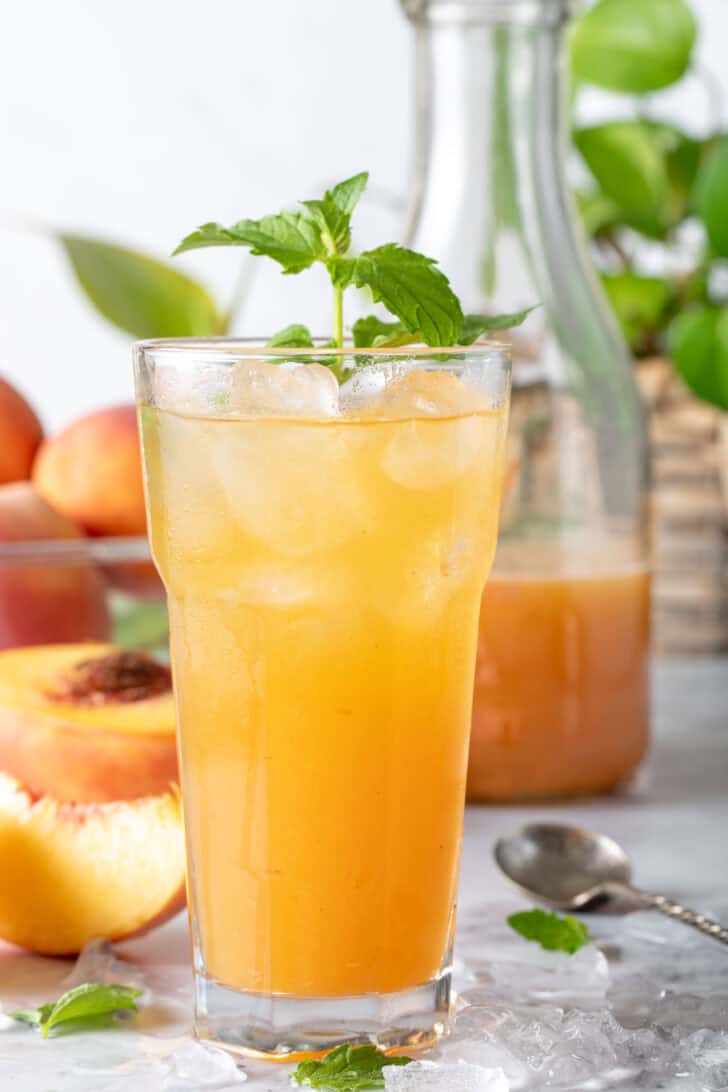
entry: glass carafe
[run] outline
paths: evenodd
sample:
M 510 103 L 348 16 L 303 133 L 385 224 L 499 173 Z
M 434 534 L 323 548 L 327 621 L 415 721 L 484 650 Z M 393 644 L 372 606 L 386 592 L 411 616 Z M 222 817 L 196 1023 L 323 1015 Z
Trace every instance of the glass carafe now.
M 501 536 L 493 576 L 482 603 L 469 778 L 471 800 L 548 798 L 611 790 L 633 771 L 646 749 L 648 721 L 649 582 L 646 533 L 647 444 L 642 411 L 627 350 L 606 307 L 579 230 L 565 175 L 567 98 L 564 40 L 571 5 L 565 0 L 403 0 L 416 32 L 417 141 L 406 243 L 440 260 L 468 312 L 503 312 L 540 304 L 513 334 L 514 385 Z

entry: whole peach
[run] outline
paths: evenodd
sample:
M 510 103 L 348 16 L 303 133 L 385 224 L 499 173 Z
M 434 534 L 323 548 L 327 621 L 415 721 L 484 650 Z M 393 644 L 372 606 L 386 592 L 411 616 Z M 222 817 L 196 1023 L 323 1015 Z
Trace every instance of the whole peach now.
M 25 563 L 3 561 L 2 543 L 57 539 L 78 539 L 84 537 L 77 528 L 41 498 L 30 483 L 20 482 L 0 486 L 0 649 L 30 645 L 85 640 L 102 640 L 108 638 L 110 627 L 105 581 L 96 568 L 87 563 L 61 563 L 56 561 Z
M 0 378 L 0 484 L 29 479 L 34 456 L 42 440 L 42 429 L 38 418 L 29 404 L 6 380 Z
M 125 536 L 146 534 L 146 528 L 140 446 L 134 405 L 120 405 L 85 415 L 42 444 L 33 468 L 33 480 L 40 494 L 59 511 L 92 536 Z

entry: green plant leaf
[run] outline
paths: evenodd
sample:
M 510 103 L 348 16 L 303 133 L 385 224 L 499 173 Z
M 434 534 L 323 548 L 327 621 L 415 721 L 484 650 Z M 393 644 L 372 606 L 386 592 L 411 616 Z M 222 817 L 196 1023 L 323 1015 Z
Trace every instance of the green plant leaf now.
M 168 643 L 168 618 L 166 604 L 162 602 L 144 602 L 132 599 L 121 598 L 117 601 L 112 600 L 112 630 L 114 643 L 126 648 L 161 648 Z
M 242 220 L 227 229 L 216 223 L 205 224 L 185 238 L 174 251 L 174 255 L 193 249 L 220 246 L 249 246 L 253 255 L 270 257 L 281 265 L 284 273 L 293 274 L 299 273 L 325 257 L 327 252 L 322 239 L 321 228 L 307 213 L 284 210 L 279 213 L 265 216 L 258 220 Z
M 675 302 L 675 292 L 671 282 L 662 278 L 641 276 L 630 272 L 616 274 L 606 274 L 602 276 L 603 286 L 629 345 L 635 355 L 642 356 L 659 351 L 660 346 L 656 342 L 659 334 L 663 331 L 668 317 Z
M 358 348 L 370 347 L 385 348 L 396 348 L 424 341 L 421 331 L 410 331 L 401 322 L 388 323 L 381 320 L 376 316 L 368 316 L 357 320 L 353 327 L 354 344 Z M 505 330 L 521 325 L 535 308 L 531 307 L 516 313 L 491 315 L 473 314 L 464 316 L 458 336 L 453 345 L 469 346 L 486 333 Z
M 14 1019 L 40 1026 L 43 1038 L 47 1038 L 51 1030 L 63 1024 L 68 1031 L 80 1031 L 109 1026 L 108 1017 L 121 1010 L 136 1010 L 136 1000 L 143 991 L 114 983 L 109 985 L 85 983 L 62 994 L 57 1001 L 45 1004 L 34 1010 L 27 1009 L 17 1010 L 8 1014 Z
M 496 332 L 514 328 L 521 325 L 536 307 L 533 306 L 514 313 L 507 313 L 491 315 L 479 314 L 469 314 L 464 317 L 457 344 L 466 346 L 472 344 L 485 333 Z
M 373 315 L 359 318 L 353 325 L 352 331 L 354 346 L 358 348 L 367 347 L 376 347 L 395 344 L 400 337 L 411 339 L 412 335 L 401 322 L 386 322 Z
M 701 167 L 695 186 L 697 210 L 704 224 L 712 248 L 716 255 L 723 258 L 728 258 L 728 136 L 724 136 Z
M 310 200 L 302 202 L 319 224 L 328 251 L 335 253 L 344 253 L 348 250 L 351 240 L 350 222 L 352 213 L 365 189 L 368 181 L 368 172 L 362 172 L 336 185 L 331 190 L 326 192 L 322 200 Z
M 65 1021 L 93 1018 L 121 1010 L 136 1010 L 136 1000 L 143 991 L 129 987 L 115 984 L 107 985 L 85 983 L 68 991 L 57 1000 L 47 1018 L 41 1025 L 44 1036 L 56 1025 Z
M 685 382 L 699 398 L 724 410 L 728 410 L 728 308 L 699 306 L 690 309 L 677 316 L 671 325 L 668 334 L 668 349 L 677 370 Z
M 634 121 L 618 121 L 578 130 L 574 135 L 576 145 L 604 194 L 618 205 L 622 211 L 625 222 L 649 235 L 662 237 L 666 230 L 665 207 L 669 186 L 668 172 L 664 155 L 646 124 Z
M 132 250 L 90 238 L 67 234 L 59 237 L 79 283 L 89 300 L 104 318 L 135 338 L 206 336 L 221 332 L 222 320 L 213 300 L 205 288 L 193 279 L 163 262 Z
M 328 265 L 334 283 L 344 288 L 353 282 L 358 288 L 369 287 L 375 302 L 380 302 L 412 332 L 419 331 L 427 345 L 448 345 L 456 343 L 463 317 L 459 301 L 450 287 L 447 277 L 438 269 L 434 260 L 394 243 L 390 243 L 363 253 L 359 257 L 338 259 Z
M 291 1078 L 296 1084 L 333 1092 L 357 1092 L 365 1090 L 375 1090 L 384 1088 L 383 1069 L 388 1066 L 404 1066 L 412 1060 L 407 1057 L 387 1057 L 374 1046 L 367 1045 L 357 1046 L 344 1044 L 330 1051 L 320 1060 L 312 1059 L 299 1063 Z
M 572 68 L 578 80 L 610 90 L 632 94 L 650 93 L 670 85 L 681 78 L 689 66 L 696 37 L 695 18 L 685 0 L 599 0 L 576 24 L 572 40 Z
M 621 222 L 622 212 L 618 204 L 598 189 L 589 191 L 577 191 L 575 195 L 577 205 L 585 231 L 589 236 L 597 237 L 606 233 Z
M 282 329 L 273 335 L 266 344 L 272 348 L 286 347 L 299 348 L 306 348 L 313 347 L 313 341 L 312 336 L 309 330 L 305 325 L 297 324 L 292 324 Z
M 511 914 L 506 920 L 512 929 L 527 940 L 539 943 L 542 948 L 551 951 L 561 951 L 572 955 L 590 941 L 588 927 L 578 919 L 571 915 L 560 916 L 554 913 L 539 909 Z
M 54 1003 L 47 1003 L 36 1009 L 20 1009 L 10 1012 L 8 1016 L 17 1021 L 27 1023 L 35 1026 L 39 1026 L 46 1022 L 54 1006 Z

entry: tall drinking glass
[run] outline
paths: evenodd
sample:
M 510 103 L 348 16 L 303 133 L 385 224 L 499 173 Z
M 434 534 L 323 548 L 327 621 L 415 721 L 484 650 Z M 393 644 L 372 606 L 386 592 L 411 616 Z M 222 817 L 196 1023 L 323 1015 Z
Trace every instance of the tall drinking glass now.
M 152 549 L 168 595 L 186 833 L 198 1036 L 230 1048 L 280 1058 L 325 1049 L 344 1041 L 373 1042 L 386 1049 L 426 1043 L 445 1028 L 449 1013 L 450 969 L 480 598 L 495 546 L 509 386 L 508 352 L 495 343 L 446 350 L 274 350 L 238 340 L 154 341 L 137 344 L 135 359 Z

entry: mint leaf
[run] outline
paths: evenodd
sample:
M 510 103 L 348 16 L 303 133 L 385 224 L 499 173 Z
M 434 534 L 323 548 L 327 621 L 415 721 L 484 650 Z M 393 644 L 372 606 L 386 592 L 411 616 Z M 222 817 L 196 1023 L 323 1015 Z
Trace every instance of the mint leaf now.
M 39 1026 L 45 1022 L 50 1014 L 54 1006 L 52 1002 L 35 1009 L 19 1009 L 7 1014 L 16 1021 L 28 1023 L 35 1026 Z
M 282 347 L 303 348 L 313 347 L 313 342 L 311 334 L 309 330 L 306 326 L 299 324 L 292 324 L 279 331 L 272 336 L 267 343 L 268 347 L 275 348 Z
M 450 287 L 447 277 L 438 269 L 434 260 L 397 244 L 391 243 L 363 253 L 358 257 L 338 259 L 328 264 L 333 282 L 343 289 L 352 283 L 360 288 L 369 287 L 375 302 L 381 302 L 411 332 L 419 331 L 424 342 L 429 345 L 450 345 L 456 342 L 463 319 L 460 303 Z
M 561 917 L 557 914 L 539 909 L 516 913 L 509 916 L 507 921 L 511 928 L 527 940 L 539 943 L 542 948 L 551 951 L 561 951 L 572 955 L 591 940 L 587 926 L 572 915 Z
M 351 216 L 368 182 L 368 172 L 363 172 L 338 184 L 324 194 L 322 200 L 309 200 L 302 203 L 309 211 L 320 227 L 324 244 L 330 253 L 346 253 L 351 243 L 351 230 L 350 226 Z
M 513 328 L 521 325 L 532 311 L 537 309 L 533 306 L 518 312 L 493 315 L 471 314 L 464 317 L 457 343 L 461 345 L 471 345 L 485 333 L 500 331 Z
M 291 1077 L 296 1084 L 333 1092 L 357 1092 L 361 1090 L 380 1089 L 384 1088 L 383 1067 L 393 1065 L 399 1066 L 408 1064 L 412 1059 L 405 1057 L 389 1057 L 383 1054 L 373 1045 L 354 1046 L 345 1044 L 327 1053 L 321 1060 L 308 1060 L 299 1064 Z
M 372 315 L 357 320 L 352 329 L 354 344 L 356 348 L 379 347 L 395 348 L 424 341 L 421 331 L 410 331 L 400 322 L 388 323 Z M 467 314 L 463 319 L 459 335 L 454 341 L 454 345 L 469 346 L 485 333 L 509 329 L 520 325 L 535 308 L 531 307 L 518 312 L 494 315 Z
M 81 1030 L 109 1026 L 111 1014 L 121 1010 L 136 1010 L 136 1000 L 143 991 L 126 986 L 113 984 L 109 985 L 86 983 L 72 989 L 61 995 L 56 1002 L 44 1004 L 37 1009 L 20 1009 L 9 1014 L 13 1019 L 39 1026 L 43 1037 L 47 1038 L 50 1031 L 63 1025 L 65 1030 Z
M 281 265 L 284 273 L 295 274 L 309 268 L 315 261 L 322 260 L 326 254 L 319 225 L 304 213 L 285 210 L 277 214 L 265 216 L 259 220 L 242 220 L 228 229 L 216 223 L 208 223 L 183 239 L 173 254 L 178 254 L 188 250 L 214 246 L 249 246 L 252 254 L 270 257 Z
M 354 346 L 358 348 L 373 347 L 392 344 L 397 337 L 402 335 L 409 339 L 413 337 L 400 322 L 386 322 L 373 315 L 357 319 L 352 328 Z
M 528 311 L 506 316 L 481 316 L 464 318 L 461 305 L 435 260 L 392 242 L 355 256 L 348 254 L 351 241 L 351 216 L 368 182 L 368 172 L 361 172 L 327 190 L 322 198 L 302 202 L 305 211 L 285 211 L 256 220 L 242 220 L 228 228 L 214 222 L 205 224 L 182 240 L 174 253 L 205 247 L 248 245 L 253 254 L 271 257 L 282 266 L 284 273 L 298 274 L 318 261 L 326 267 L 334 290 L 333 346 L 344 347 L 343 293 L 350 285 L 369 289 L 375 302 L 381 302 L 397 321 L 385 322 L 372 315 L 354 324 L 355 348 L 380 347 L 396 348 L 418 341 L 433 347 L 472 343 L 485 331 L 507 328 L 524 320 Z M 271 339 L 271 347 L 311 347 L 312 338 L 305 326 L 288 326 Z M 340 379 L 343 357 L 323 360 Z

